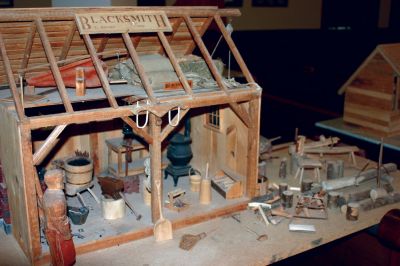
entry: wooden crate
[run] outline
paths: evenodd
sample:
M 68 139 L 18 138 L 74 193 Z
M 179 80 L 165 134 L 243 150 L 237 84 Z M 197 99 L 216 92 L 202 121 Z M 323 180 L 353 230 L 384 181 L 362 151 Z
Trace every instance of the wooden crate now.
M 245 179 L 236 174 L 227 170 L 219 170 L 211 180 L 211 183 L 212 187 L 226 199 L 230 199 L 239 198 L 243 195 L 243 180 Z

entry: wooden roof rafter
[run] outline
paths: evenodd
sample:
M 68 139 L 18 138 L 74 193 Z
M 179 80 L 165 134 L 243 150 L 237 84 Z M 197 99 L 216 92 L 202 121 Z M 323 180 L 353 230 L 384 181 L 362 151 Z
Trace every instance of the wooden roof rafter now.
M 201 36 L 197 30 L 193 25 L 193 21 L 189 16 L 185 15 L 184 19 L 195 42 L 202 54 L 204 59 L 208 66 L 218 85 L 221 90 L 224 91 L 225 95 L 230 99 L 230 94 L 228 89 L 224 83 L 221 75 L 213 62 L 212 58 L 205 45 L 201 37 Z M 239 117 L 244 123 L 249 128 L 251 124 L 249 113 L 244 109 L 243 105 L 239 105 L 238 103 L 231 100 L 229 103 L 229 105 L 232 109 Z
M 67 37 L 65 41 L 65 45 L 63 47 L 60 55 L 58 60 L 60 61 L 66 59 L 67 56 L 70 49 L 73 38 L 75 34 L 76 28 L 76 23 L 73 21 L 72 21 Z
M 50 64 L 51 71 L 54 77 L 61 98 L 64 104 L 66 111 L 70 113 L 74 111 L 71 103 L 68 97 L 66 90 L 66 88 L 56 61 L 51 45 L 49 41 L 41 18 L 37 18 L 35 19 L 36 27 L 38 32 L 44 48 L 47 59 Z
M 36 24 L 37 23 L 33 22 L 32 23 L 29 36 L 28 36 L 25 49 L 24 54 L 23 60 L 21 64 L 21 69 L 25 69 L 28 65 L 29 60 L 33 45 L 34 41 L 34 38 L 37 31 L 36 30 Z M 21 73 L 19 74 L 21 75 L 23 79 L 24 77 L 25 72 Z

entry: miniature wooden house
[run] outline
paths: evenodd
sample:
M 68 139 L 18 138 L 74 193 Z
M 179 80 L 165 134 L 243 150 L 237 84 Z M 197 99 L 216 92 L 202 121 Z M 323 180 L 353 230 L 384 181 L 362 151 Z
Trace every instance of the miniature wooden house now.
M 346 92 L 344 107 L 344 121 L 364 128 L 380 136 L 392 136 L 400 134 L 399 86 L 400 64 L 400 44 L 385 44 L 376 46 L 376 48 L 340 89 L 339 94 Z
M 144 213 L 149 219 L 140 224 L 125 224 L 131 230 L 110 234 L 106 229 L 101 237 L 75 243 L 78 254 L 153 235 L 152 225 L 160 216 L 159 202 L 163 202 L 165 186 L 172 184 L 169 178 L 163 181 L 159 194 L 154 182 L 162 180 L 162 159 L 168 137 L 185 116 L 190 119 L 192 126 L 191 130 L 193 157 L 191 164 L 203 172 L 205 163 L 210 163 L 211 174 L 225 166 L 245 177 L 242 183 L 245 197 L 238 201 L 229 202 L 221 206 L 199 207 L 197 212 L 189 211 L 185 214 L 166 214 L 172 221 L 175 229 L 245 208 L 247 199 L 254 196 L 257 182 L 258 151 L 261 90 L 254 81 L 225 26 L 221 17 L 232 17 L 240 15 L 238 10 L 222 10 L 212 7 L 193 7 L 153 8 L 119 7 L 115 8 L 22 9 L 0 10 L 0 84 L 4 84 L 0 90 L 0 150 L 10 201 L 12 217 L 13 233 L 25 253 L 34 265 L 49 261 L 49 253 L 41 243 L 40 221 L 42 193 L 37 172 L 39 166 L 52 167 L 50 162 L 64 157 L 79 149 L 88 151 L 93 162 L 95 176 L 107 170 L 112 160 L 120 156 L 118 147 L 113 150 L 110 139 L 121 138 L 122 121 L 131 127 L 133 131 L 142 141 L 137 147 L 144 152 L 139 157 L 149 155 L 151 160 L 152 203 L 148 213 Z M 202 37 L 211 23 L 215 23 L 246 78 L 248 83 L 227 86 L 210 55 Z M 141 59 L 143 55 L 158 54 L 168 59 L 177 77 L 181 88 L 176 90 L 163 89 L 155 90 Z M 87 88 L 83 96 L 77 95 L 76 88 L 70 88 L 64 76 L 63 67 L 80 60 L 89 60 L 92 64 L 99 87 Z M 197 47 L 212 76 L 215 85 L 196 86 L 185 76 L 178 61 L 191 53 Z M 132 59 L 139 79 L 139 85 L 110 83 L 105 70 L 117 64 L 121 57 Z M 25 82 L 44 74 L 55 86 L 28 88 Z M 101 222 L 91 219 L 90 213 L 88 221 L 94 227 Z M 149 125 L 137 124 L 148 115 Z M 87 232 L 92 230 L 88 225 Z

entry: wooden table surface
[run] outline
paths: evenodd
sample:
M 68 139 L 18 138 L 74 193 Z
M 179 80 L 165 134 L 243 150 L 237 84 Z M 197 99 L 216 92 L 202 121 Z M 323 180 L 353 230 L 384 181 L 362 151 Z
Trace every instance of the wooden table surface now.
M 359 221 L 348 221 L 339 209 L 328 209 L 328 220 L 322 220 L 293 218 L 292 220 L 286 219 L 279 224 L 266 226 L 262 220 L 253 211 L 247 210 L 237 213 L 240 223 L 233 219 L 231 215 L 174 231 L 174 239 L 159 243 L 155 242 L 153 237 L 146 238 L 123 245 L 78 256 L 77 265 L 100 262 L 102 266 L 108 263 L 118 265 L 126 265 L 126 257 L 112 254 L 123 254 L 127 251 L 135 261 L 135 265 L 264 265 L 276 262 L 367 228 L 378 223 L 384 214 L 391 209 L 400 208 L 400 204 L 392 204 L 365 212 L 360 210 Z M 277 179 L 278 167 L 281 158 L 288 155 L 286 150 L 273 154 L 280 157 L 267 162 L 267 171 L 270 182 L 286 182 L 293 186 L 298 186 L 298 182 L 291 176 L 285 179 Z M 200 240 L 192 250 L 186 251 L 179 248 L 179 242 L 183 234 L 198 234 L 205 231 L 208 235 L 205 239 Z M 317 231 L 313 233 L 295 232 L 289 232 L 288 228 L 289 222 L 299 224 L 313 224 Z M 400 191 L 400 171 L 392 174 L 396 191 Z M 352 166 L 350 162 L 346 161 L 345 176 L 357 172 L 358 168 Z M 362 190 L 375 186 L 375 182 L 361 184 L 357 189 Z M 255 233 L 268 235 L 268 241 L 259 242 Z M 365 164 L 366 159 L 357 157 L 357 163 L 360 168 Z M 355 190 L 351 188 L 342 191 L 345 195 Z M 326 177 L 326 171 L 322 169 L 321 173 L 323 181 Z M 312 173 L 304 173 L 310 177 Z M 369 163 L 372 168 L 374 163 Z M 255 232 L 249 232 L 248 228 Z

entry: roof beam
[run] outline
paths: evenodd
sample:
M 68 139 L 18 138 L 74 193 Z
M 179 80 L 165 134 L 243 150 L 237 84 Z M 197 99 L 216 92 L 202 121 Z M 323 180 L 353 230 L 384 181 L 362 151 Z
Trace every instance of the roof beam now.
M 206 31 L 210 25 L 213 19 L 212 17 L 208 17 L 204 23 L 203 24 L 199 32 L 200 36 L 203 36 Z M 196 43 L 194 42 L 193 41 L 187 49 L 185 53 L 185 55 L 192 54 L 192 53 L 196 46 Z
M 181 18 L 176 18 L 176 20 L 172 27 L 172 31 L 170 35 L 167 37 L 168 41 L 171 41 L 179 28 L 183 21 L 183 19 Z M 164 51 L 163 47 L 160 47 L 159 53 L 163 53 Z
M 43 23 L 42 19 L 38 17 L 35 21 L 37 29 L 38 32 L 44 48 L 47 59 L 50 64 L 51 71 L 54 77 L 61 98 L 64 104 L 66 111 L 70 113 L 73 112 L 73 108 L 66 91 L 65 85 L 62 78 L 61 73 L 56 62 L 54 54 L 50 43 L 47 37 Z
M 59 135 L 63 132 L 67 125 L 60 125 L 55 127 L 51 133 L 46 139 L 45 141 L 38 150 L 34 153 L 33 158 L 33 164 L 35 165 L 39 165 L 49 153 L 54 146 L 58 143 L 58 139 Z
M 71 23 L 71 27 L 68 34 L 63 46 L 62 49 L 61 53 L 59 57 L 59 61 L 63 60 L 67 57 L 69 50 L 70 49 L 73 38 L 76 31 L 76 26 L 75 21 L 72 21 Z
M 29 125 L 32 130 L 40 128 L 60 125 L 65 124 L 82 124 L 91 122 L 112 120 L 112 119 L 131 116 L 133 113 L 135 106 L 126 105 L 118 108 L 104 108 L 93 110 L 77 111 L 71 114 L 66 113 L 47 115 L 43 115 L 29 118 Z M 181 106 L 186 108 L 196 108 L 206 106 L 210 106 L 226 104 L 232 101 L 239 102 L 245 102 L 261 96 L 261 90 L 247 89 L 236 89 L 234 93 L 232 93 L 230 98 L 224 97 L 225 93 L 221 91 L 196 94 L 196 101 L 188 97 L 183 99 L 182 96 L 172 97 L 164 99 L 160 99 L 161 103 L 160 104 L 178 101 Z M 148 108 L 152 107 L 151 103 Z
M 122 36 L 127 49 L 128 49 L 129 54 L 134 64 L 140 78 L 142 82 L 142 84 L 149 98 L 152 103 L 156 103 L 157 101 L 156 96 L 155 98 L 154 93 L 149 81 L 149 79 L 141 63 L 138 55 L 132 43 L 132 41 L 128 33 L 122 33 Z
M 102 85 L 102 88 L 110 104 L 113 108 L 118 108 L 118 104 L 113 94 L 109 84 L 107 78 L 97 54 L 92 41 L 89 34 L 83 34 L 83 38 L 92 60 L 93 64 L 94 65 L 99 78 Z
M 248 83 L 251 83 L 251 85 L 255 85 L 255 82 L 252 76 L 236 46 L 226 28 L 221 18 L 217 13 L 214 17 L 214 19 L 222 34 L 231 51 L 243 74 L 245 76 Z
M 1 32 L 0 34 L 0 47 L 2 59 L 8 82 L 11 89 L 11 92 L 19 120 L 22 121 L 26 119 L 25 116 L 20 95 L 18 92 L 11 66 L 6 50 L 5 44 Z
M 160 38 L 162 48 L 164 48 L 177 75 L 186 93 L 190 95 L 191 96 L 193 96 L 193 92 L 177 60 L 172 49 L 171 48 L 165 35 L 163 32 L 157 32 L 158 34 L 159 40 Z
M 208 66 L 218 85 L 220 89 L 221 89 L 225 92 L 226 96 L 230 99 L 230 94 L 226 86 L 223 81 L 221 76 L 212 60 L 211 56 L 208 51 L 203 41 L 202 40 L 200 35 L 194 26 L 192 21 L 189 16 L 184 16 L 185 21 L 192 35 L 195 42 L 203 55 L 204 59 Z M 242 105 L 240 105 L 233 101 L 230 101 L 229 104 L 231 108 L 245 124 L 248 128 L 251 124 L 249 115 Z
M 25 48 L 23 60 L 21 64 L 21 69 L 25 69 L 27 67 L 31 53 L 33 45 L 34 39 L 34 37 L 36 33 L 36 25 L 33 21 L 30 31 L 30 33 L 28 36 Z M 19 74 L 22 75 L 20 76 L 24 77 L 25 72 L 23 72 Z

